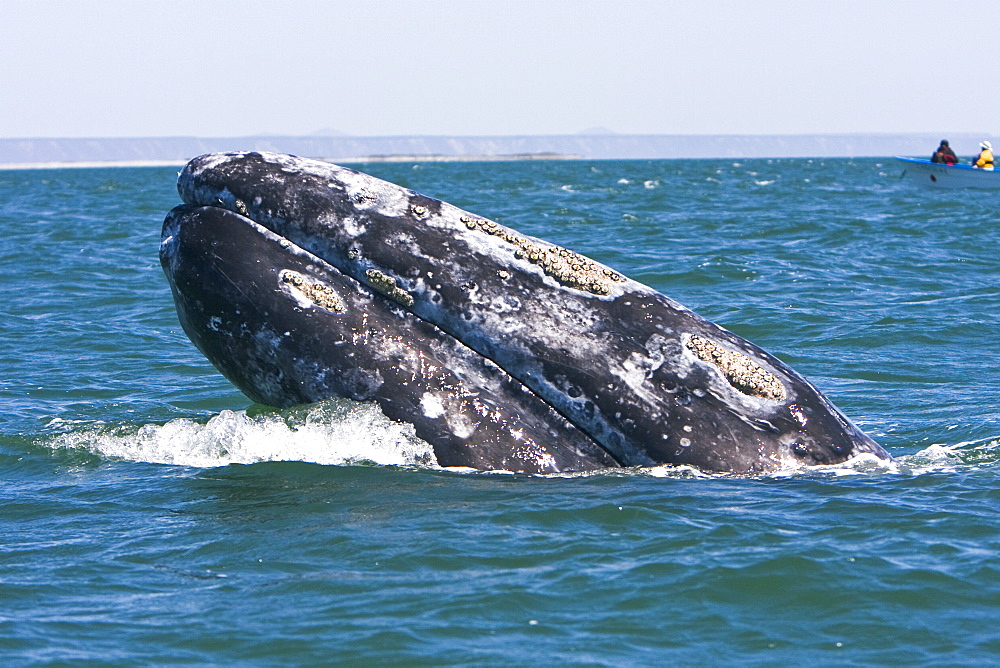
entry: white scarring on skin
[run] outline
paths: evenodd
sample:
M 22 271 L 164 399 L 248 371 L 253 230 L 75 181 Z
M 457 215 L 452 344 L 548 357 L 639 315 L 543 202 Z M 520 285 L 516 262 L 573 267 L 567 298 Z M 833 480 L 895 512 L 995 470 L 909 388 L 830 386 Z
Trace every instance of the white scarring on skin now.
M 424 393 L 421 398 L 420 403 L 422 409 L 425 416 L 431 419 L 440 418 L 445 412 L 444 406 L 440 398 L 430 393 Z

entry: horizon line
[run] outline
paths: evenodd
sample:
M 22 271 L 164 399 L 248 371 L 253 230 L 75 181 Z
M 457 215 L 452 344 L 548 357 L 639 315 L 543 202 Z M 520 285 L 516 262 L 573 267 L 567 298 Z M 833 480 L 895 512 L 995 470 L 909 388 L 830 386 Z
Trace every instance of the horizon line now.
M 544 137 L 606 137 L 610 138 L 647 137 L 687 137 L 698 138 L 721 137 L 752 137 L 756 138 L 775 137 L 817 137 L 926 136 L 961 136 L 965 135 L 996 136 L 994 132 L 968 131 L 869 131 L 833 132 L 752 133 L 725 132 L 721 133 L 671 133 L 659 132 L 637 133 L 610 132 L 537 133 L 475 134 L 444 134 L 422 133 L 363 135 L 341 134 L 296 134 L 262 133 L 239 135 L 178 134 L 160 135 L 95 135 L 77 136 L 55 135 L 15 136 L 0 136 L 0 141 L 61 140 L 116 140 L 139 139 L 233 139 L 266 138 L 322 139 L 331 140 L 398 138 L 495 138 Z

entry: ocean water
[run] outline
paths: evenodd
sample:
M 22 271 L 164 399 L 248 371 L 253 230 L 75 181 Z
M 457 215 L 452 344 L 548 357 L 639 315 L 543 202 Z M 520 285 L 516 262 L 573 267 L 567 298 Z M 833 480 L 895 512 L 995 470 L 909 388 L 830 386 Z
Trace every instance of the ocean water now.
M 0 173 L 0 657 L 4 665 L 128 664 L 687 665 L 976 665 L 1000 663 L 1000 337 L 996 324 L 1000 310 L 999 193 L 916 190 L 889 159 L 829 160 L 563 161 L 456 163 L 372 163 L 359 168 L 593 257 L 657 289 L 776 354 L 810 379 L 898 460 L 890 465 L 857 464 L 757 477 L 713 476 L 667 468 L 549 477 L 444 470 L 419 463 L 426 448 L 406 425 L 389 422 L 373 406 L 334 401 L 282 411 L 252 404 L 205 361 L 181 331 L 157 256 L 161 219 L 178 202 L 173 168 L 4 171 Z

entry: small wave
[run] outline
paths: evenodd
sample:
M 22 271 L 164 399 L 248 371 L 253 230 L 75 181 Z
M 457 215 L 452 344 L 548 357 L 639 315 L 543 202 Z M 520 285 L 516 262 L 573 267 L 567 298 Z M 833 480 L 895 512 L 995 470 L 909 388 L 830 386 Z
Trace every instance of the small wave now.
M 125 425 L 53 421 L 48 428 L 64 432 L 55 435 L 48 445 L 53 448 L 84 449 L 104 458 L 205 468 L 270 461 L 301 461 L 327 465 L 365 463 L 408 466 L 437 466 L 431 446 L 415 436 L 413 425 L 391 421 L 373 404 L 331 401 L 283 411 L 263 411 L 257 414 L 226 410 L 204 422 L 183 418 L 171 420 L 165 424 Z
M 849 475 L 900 475 L 917 476 L 936 473 L 954 473 L 960 471 L 994 466 L 1000 462 L 1000 439 L 992 437 L 983 440 L 963 442 L 952 445 L 933 444 L 915 453 L 899 456 L 892 461 L 886 461 L 869 454 L 861 455 L 841 464 L 829 466 L 803 467 L 798 470 L 790 469 L 785 475 L 806 472 L 817 472 L 840 476 Z
M 1000 463 L 1000 437 L 989 437 L 984 439 L 960 442 L 953 445 L 934 444 L 916 453 L 899 459 L 916 469 L 932 471 L 955 470 L 961 468 L 985 468 L 995 466 Z
M 845 462 L 836 465 L 812 466 L 791 462 L 781 469 L 760 476 L 754 475 L 723 473 L 708 473 L 685 466 L 662 466 L 625 470 L 637 475 L 664 478 L 696 478 L 761 477 L 776 478 L 806 476 L 874 476 L 893 475 L 916 476 L 937 473 L 952 473 L 990 467 L 1000 464 L 1000 438 L 993 437 L 976 441 L 963 442 L 952 445 L 933 444 L 915 453 L 899 456 L 892 461 L 887 461 L 867 453 L 859 455 Z

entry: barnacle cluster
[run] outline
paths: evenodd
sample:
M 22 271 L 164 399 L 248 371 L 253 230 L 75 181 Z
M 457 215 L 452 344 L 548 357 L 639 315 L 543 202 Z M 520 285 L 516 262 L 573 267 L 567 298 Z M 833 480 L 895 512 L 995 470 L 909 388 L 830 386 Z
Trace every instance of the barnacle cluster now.
M 786 392 L 780 380 L 742 353 L 726 349 L 712 341 L 700 336 L 692 335 L 685 345 L 700 359 L 715 365 L 732 386 L 745 394 L 775 401 L 785 400 Z
M 286 269 L 281 271 L 279 275 L 281 280 L 293 288 L 318 306 L 336 312 L 341 313 L 346 310 L 344 303 L 333 289 L 320 281 L 308 278 L 294 271 Z
M 542 268 L 544 272 L 564 285 L 600 295 L 609 294 L 612 283 L 625 281 L 623 276 L 612 270 L 601 266 L 587 258 L 567 249 L 556 246 L 544 247 L 531 241 L 520 235 L 489 220 L 463 216 L 459 219 L 471 230 L 478 230 L 499 238 L 516 247 L 515 255 L 519 258 L 523 258 Z
M 368 269 L 366 273 L 369 285 L 374 289 L 387 297 L 408 308 L 412 306 L 414 302 L 413 296 L 397 285 L 395 279 L 375 269 Z
M 352 197 L 356 203 L 361 203 L 370 202 L 377 199 L 377 195 L 366 187 L 364 187 L 354 193 Z

